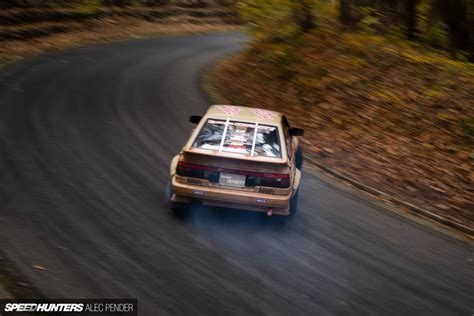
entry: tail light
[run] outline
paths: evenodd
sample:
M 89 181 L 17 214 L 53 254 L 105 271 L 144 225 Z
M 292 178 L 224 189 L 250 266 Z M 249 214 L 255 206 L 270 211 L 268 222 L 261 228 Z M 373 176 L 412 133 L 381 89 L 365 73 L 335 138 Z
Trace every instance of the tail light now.
M 246 186 L 260 186 L 269 187 L 288 188 L 290 185 L 290 178 L 288 174 L 272 174 L 262 173 L 257 175 L 248 175 L 246 179 Z
M 212 182 L 218 182 L 219 178 L 219 173 L 217 169 L 212 167 L 200 165 L 186 163 L 179 160 L 177 167 L 177 175 L 184 176 L 194 178 L 206 179 Z
M 290 174 L 264 173 L 232 169 L 219 168 L 201 165 L 186 163 L 179 160 L 177 167 L 177 175 L 195 178 L 206 179 L 212 182 L 217 183 L 219 180 L 219 174 L 222 172 L 233 174 L 246 175 L 246 186 L 260 186 L 269 187 L 286 188 L 290 187 Z

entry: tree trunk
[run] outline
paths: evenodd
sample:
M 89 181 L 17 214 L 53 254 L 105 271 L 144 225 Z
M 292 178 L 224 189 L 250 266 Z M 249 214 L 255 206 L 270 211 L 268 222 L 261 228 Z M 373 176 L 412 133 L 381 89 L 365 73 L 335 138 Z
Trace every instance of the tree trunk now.
M 418 0 L 405 0 L 405 12 L 404 17 L 405 21 L 406 33 L 407 38 L 411 40 L 415 38 L 417 25 L 416 21 L 417 17 L 416 7 L 417 5 Z
M 304 33 L 308 32 L 315 27 L 314 17 L 312 13 L 312 9 L 310 4 L 310 0 L 298 0 L 293 3 L 294 7 L 293 9 L 296 22 L 300 28 Z
M 434 0 L 435 7 L 448 29 L 450 48 L 451 54 L 455 57 L 457 51 L 471 51 L 471 37 L 472 31 L 469 30 L 469 7 L 472 6 L 472 0 L 451 0 L 447 1 L 443 0 Z
M 340 22 L 346 27 L 351 25 L 352 23 L 351 4 L 352 1 L 350 0 L 340 0 Z
M 467 3 L 467 20 L 469 32 L 468 37 L 469 35 L 469 61 L 474 64 L 474 0 L 468 0 Z

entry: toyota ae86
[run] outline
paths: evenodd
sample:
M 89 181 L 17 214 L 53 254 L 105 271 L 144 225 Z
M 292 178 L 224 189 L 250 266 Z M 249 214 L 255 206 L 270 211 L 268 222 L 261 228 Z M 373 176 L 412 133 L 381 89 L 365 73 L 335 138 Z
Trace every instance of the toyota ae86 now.
M 304 132 L 301 128 L 291 128 L 286 118 L 281 113 L 255 108 L 227 105 L 212 105 L 204 116 L 190 116 L 190 122 L 197 125 L 181 152 L 172 159 L 170 170 L 170 180 L 168 191 L 170 207 L 176 211 L 184 212 L 189 204 L 196 202 L 205 205 L 263 212 L 269 215 L 291 215 L 296 212 L 302 165 L 302 152 L 297 136 L 302 136 Z

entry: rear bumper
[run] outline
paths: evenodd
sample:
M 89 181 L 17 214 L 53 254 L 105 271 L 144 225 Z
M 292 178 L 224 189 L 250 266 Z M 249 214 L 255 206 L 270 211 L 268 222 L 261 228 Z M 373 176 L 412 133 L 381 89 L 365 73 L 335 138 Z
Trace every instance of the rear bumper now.
M 291 192 L 287 195 L 274 195 L 231 189 L 232 188 L 212 187 L 200 186 L 182 183 L 176 181 L 176 176 L 173 176 L 171 182 L 172 195 L 171 200 L 175 202 L 183 203 L 200 202 L 205 205 L 241 209 L 260 212 L 268 212 L 271 208 L 272 214 L 285 215 L 289 215 L 289 205 L 293 192 Z

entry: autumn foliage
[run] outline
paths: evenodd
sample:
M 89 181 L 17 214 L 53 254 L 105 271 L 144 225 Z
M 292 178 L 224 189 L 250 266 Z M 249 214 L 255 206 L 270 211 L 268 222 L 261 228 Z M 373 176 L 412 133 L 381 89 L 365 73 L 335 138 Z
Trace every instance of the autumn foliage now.
M 354 32 L 341 28 L 338 19 L 338 6 L 313 7 L 315 26 L 311 31 L 301 32 L 290 10 L 286 12 L 284 3 L 280 2 L 281 7 L 276 7 L 274 19 L 258 19 L 251 23 L 252 41 L 248 50 L 220 65 L 214 76 L 223 96 L 231 103 L 275 109 L 284 112 L 293 124 L 306 128 L 306 134 L 303 141 L 308 155 L 360 181 L 439 214 L 472 226 L 474 221 L 474 64 L 453 60 L 449 54 L 427 48 L 423 45 L 388 36 L 360 30 Z M 260 15 L 267 16 L 272 9 L 265 6 L 258 7 L 254 4 L 245 7 L 248 20 Z

